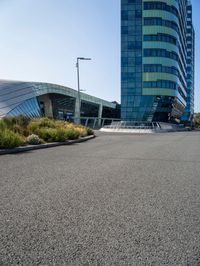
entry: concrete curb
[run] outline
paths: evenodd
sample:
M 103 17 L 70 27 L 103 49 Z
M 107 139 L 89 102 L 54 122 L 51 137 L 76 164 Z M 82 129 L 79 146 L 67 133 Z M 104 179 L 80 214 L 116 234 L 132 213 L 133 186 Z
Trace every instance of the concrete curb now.
M 75 140 L 71 140 L 64 142 L 46 143 L 47 144 L 33 145 L 23 146 L 12 149 L 4 149 L 0 150 L 0 155 L 12 154 L 17 153 L 29 151 L 40 149 L 42 149 L 54 147 L 65 145 L 70 145 L 87 141 L 88 140 L 92 139 L 96 137 L 95 135 L 90 135 L 92 136 L 88 136 L 80 138 Z

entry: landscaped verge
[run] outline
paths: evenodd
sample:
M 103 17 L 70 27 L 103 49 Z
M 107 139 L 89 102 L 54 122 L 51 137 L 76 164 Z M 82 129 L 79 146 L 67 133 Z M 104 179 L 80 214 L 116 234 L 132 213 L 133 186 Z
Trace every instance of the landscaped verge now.
M 38 146 L 43 147 L 52 146 L 54 143 L 58 145 L 60 144 L 69 143 L 73 140 L 78 140 L 83 139 L 88 136 L 93 136 L 93 131 L 89 128 L 87 128 L 81 125 L 77 125 L 63 121 L 59 120 L 55 120 L 47 118 L 41 118 L 31 119 L 24 116 L 20 116 L 16 117 L 6 117 L 0 120 L 0 150 L 10 150 L 14 148 L 20 149 L 21 147 L 25 148 L 29 146 Z

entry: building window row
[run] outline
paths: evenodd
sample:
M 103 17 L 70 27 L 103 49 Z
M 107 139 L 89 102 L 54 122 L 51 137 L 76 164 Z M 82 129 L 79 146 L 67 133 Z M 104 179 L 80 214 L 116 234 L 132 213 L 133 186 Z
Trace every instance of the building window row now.
M 141 0 L 128 0 L 128 4 L 140 4 L 141 2 Z
M 177 83 L 173 82 L 174 81 L 164 80 L 159 80 L 155 81 L 147 81 L 143 82 L 143 87 L 146 88 L 164 88 L 176 90 L 178 87 Z
M 178 86 L 178 84 L 172 81 L 166 80 L 159 80 L 155 81 L 149 81 L 143 82 L 143 87 L 146 88 L 161 88 L 177 90 L 184 100 L 186 100 L 186 97 L 183 92 L 180 86 Z
M 168 73 L 178 76 L 179 76 L 179 72 L 177 68 L 172 66 L 173 67 L 165 66 L 164 66 L 160 64 L 145 64 L 144 67 L 144 72 L 153 72 Z
M 168 34 L 159 33 L 156 35 L 144 35 L 144 41 L 154 41 L 167 42 L 175 45 L 179 45 L 177 39 L 174 37 Z
M 122 26 L 121 29 L 121 33 L 122 35 L 135 36 L 141 36 L 142 29 L 141 25 L 137 26 Z
M 184 77 L 185 75 L 185 71 L 186 67 L 184 63 L 184 62 L 183 60 L 183 65 L 180 59 L 179 58 L 178 54 L 176 52 L 172 51 L 171 52 L 164 49 L 159 49 L 153 48 L 155 49 L 144 49 L 144 53 L 143 51 L 144 57 L 163 57 L 172 59 L 178 62 L 180 68 L 182 73 L 183 73 Z
M 178 54 L 173 51 L 171 52 L 164 49 L 144 49 L 144 57 L 164 57 L 172 59 L 177 61 L 178 63 L 179 59 Z
M 141 66 L 142 62 L 142 57 L 140 56 L 136 57 L 138 56 L 134 57 L 121 57 L 121 61 L 122 67 L 134 66 L 136 67 Z
M 132 21 L 134 19 L 142 18 L 142 11 L 140 10 L 134 10 L 130 11 L 126 10 L 122 10 L 121 13 L 121 19 L 125 21 L 131 20 Z
M 127 81 L 140 82 L 142 80 L 142 76 L 141 73 L 134 73 L 126 72 L 122 72 L 121 75 L 121 80 L 123 81 Z
M 140 41 L 129 41 L 128 43 L 127 41 L 128 49 L 129 50 L 141 49 L 142 47 L 142 42 Z
M 147 26 L 163 26 L 171 28 L 178 32 L 179 32 L 179 29 L 177 23 L 173 21 L 167 20 L 157 17 L 149 17 L 147 18 L 148 17 L 144 18 L 144 25 Z
M 149 73 L 153 72 L 160 73 L 167 73 L 175 75 L 178 77 L 181 83 L 184 88 L 186 87 L 183 79 L 179 72 L 179 71 L 176 67 L 172 66 L 171 67 L 167 66 L 164 66 L 160 64 L 145 64 L 144 67 L 144 72 L 149 72 Z
M 157 1 L 159 2 L 144 2 L 144 10 L 162 10 L 167 11 L 171 13 L 172 13 L 178 17 L 179 17 L 177 8 L 171 5 L 172 6 L 165 4 L 167 3 L 161 2 Z
M 162 18 L 157 18 L 159 17 L 154 18 L 150 17 L 151 18 L 144 18 L 144 25 L 160 25 L 165 26 L 171 28 L 172 28 L 178 32 L 176 33 L 179 33 L 178 26 L 175 22 L 167 20 L 163 20 Z M 184 56 L 181 50 L 179 45 L 180 52 L 180 56 L 182 61 L 184 65 L 184 67 L 186 67 L 185 64 Z M 184 73 L 182 68 L 182 64 L 180 62 L 180 66 L 181 68 L 183 73 Z M 182 46 L 182 41 L 181 44 Z

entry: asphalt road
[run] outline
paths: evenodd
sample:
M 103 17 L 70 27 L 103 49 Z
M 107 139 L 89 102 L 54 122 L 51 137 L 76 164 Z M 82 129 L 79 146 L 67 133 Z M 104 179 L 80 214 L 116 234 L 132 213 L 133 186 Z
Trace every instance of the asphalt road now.
M 96 139 L 83 143 L 70 146 L 65 146 L 0 157 L 0 265 L 24 265 L 28 266 L 37 265 L 47 266 L 52 265 L 99 265 L 143 265 L 182 265 L 193 266 L 200 265 L 200 132 L 191 132 L 187 133 L 172 133 L 153 135 L 126 135 L 100 134 Z

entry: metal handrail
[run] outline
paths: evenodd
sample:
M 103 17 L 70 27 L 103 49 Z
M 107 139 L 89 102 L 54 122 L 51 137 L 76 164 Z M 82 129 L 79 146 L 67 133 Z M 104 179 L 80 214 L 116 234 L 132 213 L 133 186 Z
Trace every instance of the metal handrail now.
M 105 128 L 108 129 L 148 129 L 159 130 L 163 129 L 163 126 L 170 126 L 168 125 L 170 124 L 161 122 L 155 121 L 154 122 L 140 121 L 122 120 L 117 118 L 109 118 L 89 117 L 80 117 L 79 119 L 76 117 L 71 117 L 71 120 L 78 123 L 78 121 L 85 126 L 89 127 L 93 129 Z M 171 123 L 171 127 L 175 128 L 180 126 L 174 124 L 173 126 Z

